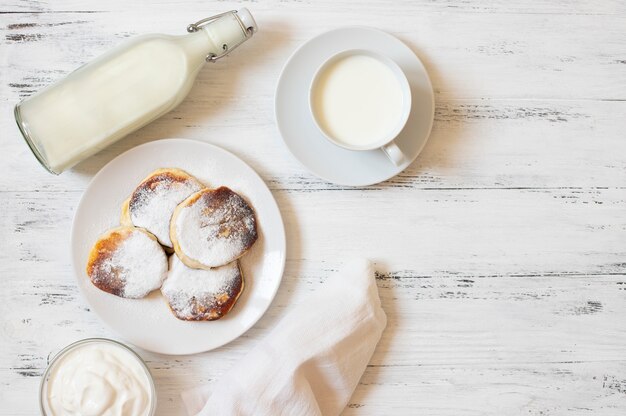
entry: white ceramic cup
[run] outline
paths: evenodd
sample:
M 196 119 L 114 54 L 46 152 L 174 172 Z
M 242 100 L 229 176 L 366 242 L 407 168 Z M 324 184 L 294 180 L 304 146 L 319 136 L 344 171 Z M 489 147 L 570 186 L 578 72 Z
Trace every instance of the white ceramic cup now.
M 411 91 L 409 83 L 403 71 L 393 60 L 386 56 L 373 51 L 362 49 L 350 49 L 335 54 L 325 61 L 316 71 L 309 89 L 309 108 L 315 123 L 318 128 L 327 140 L 338 146 L 349 150 L 358 151 L 367 151 L 377 149 L 381 149 L 394 164 L 398 166 L 402 165 L 406 160 L 405 156 L 394 140 L 400 133 L 404 127 L 409 117 L 411 110 Z M 358 146 L 347 144 L 338 140 L 326 131 L 318 119 L 315 112 L 314 97 L 316 89 L 321 76 L 329 66 L 342 59 L 354 55 L 363 55 L 374 58 L 388 67 L 396 77 L 402 90 L 403 102 L 401 114 L 398 114 L 398 121 L 396 125 L 378 140 L 370 144 L 363 146 Z

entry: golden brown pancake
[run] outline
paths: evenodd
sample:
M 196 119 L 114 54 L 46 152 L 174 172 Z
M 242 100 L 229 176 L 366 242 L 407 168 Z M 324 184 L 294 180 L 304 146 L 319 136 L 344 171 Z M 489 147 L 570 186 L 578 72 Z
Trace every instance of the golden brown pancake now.
M 161 288 L 161 292 L 167 301 L 172 312 L 178 319 L 190 321 L 207 321 L 219 319 L 228 313 L 233 307 L 243 290 L 244 286 L 244 281 L 238 260 L 221 267 L 208 270 L 188 268 L 177 256 L 173 255 L 170 260 L 170 271 Z
M 254 244 L 258 237 L 255 214 L 251 206 L 239 195 L 226 187 L 222 187 L 215 189 L 204 189 L 193 194 L 175 208 L 170 225 L 170 237 L 176 253 L 183 263 L 189 267 L 205 269 L 222 266 L 239 258 Z
M 104 291 L 120 297 L 129 298 L 142 298 L 152 291 L 159 288 L 166 276 L 168 267 L 166 255 L 155 237 L 144 230 L 135 227 L 121 226 L 112 229 L 103 234 L 94 245 L 90 252 L 86 269 L 88 276 L 94 285 Z
M 177 205 L 187 198 L 191 194 L 204 188 L 203 184 L 183 170 L 175 168 L 163 168 L 153 172 L 144 179 L 136 188 L 128 200 L 127 207 L 123 205 L 122 210 L 121 223 L 125 225 L 132 225 L 143 228 L 155 235 L 158 240 L 163 246 L 173 248 L 169 235 L 170 221 L 173 212 Z

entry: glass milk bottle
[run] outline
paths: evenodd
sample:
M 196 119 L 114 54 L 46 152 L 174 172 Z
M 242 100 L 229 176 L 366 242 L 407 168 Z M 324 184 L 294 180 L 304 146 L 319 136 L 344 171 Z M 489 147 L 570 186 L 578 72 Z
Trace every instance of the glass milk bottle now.
M 63 79 L 17 104 L 15 108 L 15 117 L 22 135 L 41 164 L 52 173 L 58 174 L 168 112 L 178 105 L 188 93 L 199 71 L 205 62 L 213 62 L 224 56 L 251 37 L 256 30 L 256 23 L 247 9 L 219 14 L 187 26 L 189 34 L 181 36 L 154 34 L 141 36 L 131 39 L 76 70 Z

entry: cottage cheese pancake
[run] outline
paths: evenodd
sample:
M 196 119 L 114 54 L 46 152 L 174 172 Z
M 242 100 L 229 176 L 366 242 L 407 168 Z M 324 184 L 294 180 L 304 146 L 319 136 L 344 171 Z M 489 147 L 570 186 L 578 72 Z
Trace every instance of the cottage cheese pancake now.
M 122 226 L 110 230 L 100 237 L 91 250 L 87 266 L 87 274 L 94 285 L 104 291 L 120 297 L 129 298 L 142 298 L 152 291 L 159 288 L 166 275 L 168 267 L 165 252 L 154 236 L 144 230 L 134 227 Z
M 177 258 L 174 254 L 170 261 L 170 271 L 161 288 L 161 292 L 166 299 L 174 315 L 179 319 L 184 320 L 205 321 L 219 319 L 229 312 L 243 291 L 244 283 L 238 260 L 223 266 L 209 270 L 189 268 Z
M 183 263 L 190 267 L 206 269 L 225 265 L 241 257 L 254 243 L 258 239 L 255 214 L 251 206 L 239 195 L 226 187 L 221 187 L 213 190 L 205 189 L 190 196 L 177 207 L 172 217 L 170 228 L 170 235 L 176 253 Z
M 143 180 L 135 190 L 128 201 L 123 205 L 121 223 L 125 225 L 132 225 L 143 228 L 154 234 L 161 244 L 169 248 L 173 247 L 169 235 L 170 220 L 175 207 L 193 193 L 205 187 L 198 180 L 181 169 L 170 168 L 156 170 Z

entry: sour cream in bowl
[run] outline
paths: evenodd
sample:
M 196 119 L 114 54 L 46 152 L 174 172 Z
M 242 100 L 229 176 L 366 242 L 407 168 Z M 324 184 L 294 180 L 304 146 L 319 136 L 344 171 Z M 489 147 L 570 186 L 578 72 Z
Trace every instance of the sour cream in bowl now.
M 50 363 L 43 376 L 40 391 L 40 399 L 42 414 L 46 416 L 153 416 L 156 409 L 156 392 L 152 377 L 145 363 L 132 349 L 116 341 L 100 338 L 92 338 L 79 341 L 68 346 L 58 353 Z

